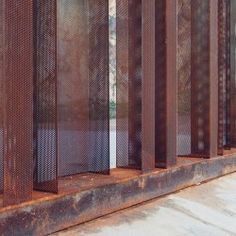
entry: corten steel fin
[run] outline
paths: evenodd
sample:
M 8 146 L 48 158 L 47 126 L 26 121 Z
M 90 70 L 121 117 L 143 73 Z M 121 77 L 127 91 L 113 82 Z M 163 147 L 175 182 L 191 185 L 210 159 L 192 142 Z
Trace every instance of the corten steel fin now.
M 156 0 L 151 0 L 147 1 L 143 0 L 142 3 L 142 71 L 143 69 L 142 78 L 142 135 L 142 156 L 141 154 L 142 162 L 142 171 L 147 171 L 151 170 L 155 168 L 155 154 L 156 150 L 155 135 L 155 101 L 155 96 L 156 92 L 155 87 L 155 80 L 156 78 L 155 73 L 156 63 L 155 65 L 156 53 L 155 55 L 156 39 L 155 29 L 156 27 Z
M 1 0 L 0 3 L 0 114 L 1 112 L 0 119 L 0 194 L 4 193 L 3 192 L 3 144 L 3 114 L 4 110 L 3 95 L 4 94 L 3 87 L 4 66 L 3 62 L 4 54 L 4 1 Z
M 32 199 L 33 183 L 33 96 L 33 19 L 33 10 L 32 1 L 28 0 L 17 1 L 11 0 L 1 1 L 4 6 L 4 19 L 3 23 L 4 27 L 4 58 L 3 77 L 0 79 L 3 80 L 4 102 L 4 163 L 4 187 L 3 202 L 4 206 L 20 203 Z
M 219 0 L 218 3 L 219 4 L 218 9 L 218 37 L 219 43 L 218 41 L 219 48 L 218 63 L 219 85 L 218 83 L 219 89 L 218 91 L 219 95 L 219 109 L 218 114 L 219 112 L 218 121 L 218 154 L 223 155 L 225 149 L 230 149 L 231 145 L 230 122 L 230 114 L 231 114 L 230 110 L 231 98 L 230 93 L 231 89 L 230 80 L 230 0 Z
M 218 0 L 218 43 L 219 47 L 218 64 L 218 74 L 219 78 L 218 87 L 218 107 L 219 105 L 218 112 L 218 155 L 223 155 L 224 151 L 225 119 L 225 109 L 226 101 L 225 96 L 226 96 L 225 92 L 227 68 L 226 59 L 226 42 L 227 28 L 226 17 L 227 19 L 226 10 L 226 0 Z
M 156 148 L 156 166 L 159 167 L 166 168 L 176 164 L 176 129 L 177 91 L 177 72 L 176 68 L 177 46 L 177 5 L 176 1 L 161 0 L 156 2 L 156 45 L 155 49 L 156 57 L 156 84 L 155 88 L 156 100 L 155 128 Z
M 225 115 L 225 141 L 224 145 L 226 149 L 230 149 L 231 147 L 231 118 L 230 120 L 231 112 L 231 81 L 230 66 L 231 68 L 230 61 L 231 63 L 230 50 L 231 46 L 230 41 L 231 41 L 230 36 L 230 29 L 231 21 L 230 23 L 231 13 L 231 0 L 225 0 L 226 2 L 226 8 L 225 6 L 226 16 L 226 37 L 225 41 L 226 53 L 225 57 L 226 61 L 226 69 L 225 88 L 225 100 L 226 98 L 225 105 L 225 111 L 224 109 Z
M 217 19 L 218 13 L 218 0 L 208 0 L 204 1 L 200 0 L 191 1 L 191 32 L 192 36 L 191 38 L 192 42 L 191 53 L 191 128 L 192 126 L 191 135 L 191 154 L 194 155 L 208 158 L 217 156 L 218 148 L 218 54 L 218 23 Z
M 230 99 L 231 97 L 230 106 L 230 137 L 231 145 L 232 147 L 236 147 L 236 67 L 235 69 L 236 59 L 235 55 L 236 47 L 236 34 L 235 30 L 236 22 L 236 1 L 230 1 L 230 81 Z
M 57 47 L 56 43 L 57 41 L 57 11 L 56 0 L 52 0 L 48 1 L 44 0 L 35 0 L 34 3 L 34 52 L 34 129 L 34 189 L 56 193 L 58 192 L 58 170 L 57 172 L 58 165 L 57 142 Z
M 58 74 L 58 131 L 59 137 L 58 141 L 59 145 L 59 176 L 64 176 L 86 172 L 109 174 L 110 165 L 109 161 L 109 35 L 108 0 L 60 0 L 58 4 Z
M 116 0 L 117 28 L 117 43 L 116 41 L 117 49 L 117 167 L 132 168 L 141 169 L 142 165 L 141 157 L 142 151 L 142 140 L 141 136 L 142 128 L 142 39 L 142 0 Z

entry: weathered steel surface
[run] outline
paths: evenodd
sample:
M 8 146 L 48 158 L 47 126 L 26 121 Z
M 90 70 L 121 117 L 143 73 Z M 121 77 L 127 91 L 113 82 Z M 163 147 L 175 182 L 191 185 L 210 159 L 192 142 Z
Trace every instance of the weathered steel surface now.
M 208 160 L 200 159 L 188 160 L 179 158 L 177 166 L 166 170 L 156 170 L 147 174 L 130 176 L 127 180 L 127 174 L 124 173 L 123 177 L 113 177 L 112 181 L 107 177 L 108 182 L 104 181 L 98 186 L 79 192 L 79 189 L 76 190 L 76 185 L 71 184 L 69 188 L 71 188 L 71 193 L 64 193 L 60 195 L 52 195 L 36 201 L 13 207 L 4 208 L 0 210 L 0 235 L 14 235 L 17 231 L 17 235 L 45 235 L 101 216 L 125 208 L 184 188 L 205 181 L 236 171 L 236 157 L 234 154 L 228 156 L 220 157 Z
M 191 36 L 192 43 L 191 52 L 192 54 L 191 65 L 191 125 L 192 129 L 191 134 L 191 154 L 208 157 L 212 157 L 217 156 L 218 145 L 218 68 L 218 24 L 217 17 L 218 1 L 210 0 L 205 1 L 197 0 L 191 2 L 191 14 L 192 24 L 191 28 L 192 38 Z
M 34 109 L 34 189 L 51 192 L 58 192 L 58 161 L 57 138 L 58 135 L 57 130 L 57 10 L 56 0 L 46 1 L 36 0 L 33 1 L 34 7 L 34 15 L 33 13 L 34 21 L 34 101 L 33 105 Z
M 218 3 L 219 4 L 218 9 L 218 43 L 219 47 L 218 58 L 218 74 L 219 78 L 218 83 L 218 107 L 219 105 L 218 112 L 218 155 L 223 155 L 224 149 L 224 138 L 225 132 L 224 134 L 225 127 L 224 129 L 225 116 L 224 112 L 225 102 L 225 86 L 227 69 L 226 62 L 226 38 L 227 30 L 226 17 L 227 19 L 226 12 L 226 1 L 224 0 L 219 0 Z
M 155 71 L 155 62 L 156 58 L 155 53 L 156 41 L 156 36 L 155 32 L 156 23 L 155 19 L 156 15 L 156 0 L 150 0 L 147 2 L 143 0 L 142 7 L 142 28 L 142 67 L 143 71 L 142 90 L 142 149 L 142 156 L 141 154 L 142 162 L 142 171 L 147 171 L 151 170 L 155 168 L 156 139 L 155 134 L 155 112 L 156 106 L 155 96 L 156 92 L 155 87 L 155 78 L 156 80 Z
M 142 40 L 142 0 L 116 0 L 117 12 L 117 42 L 116 40 L 117 48 L 117 167 L 125 167 L 141 169 L 142 161 L 141 162 L 142 146 L 141 134 L 142 132 L 142 86 L 143 82 L 142 77 Z
M 236 58 L 235 54 L 236 46 L 236 34 L 235 30 L 236 22 L 236 13 L 235 15 L 236 7 L 236 1 L 230 1 L 230 9 L 231 7 L 230 14 L 230 48 L 230 74 L 230 89 L 230 95 L 231 99 L 230 110 L 230 129 L 231 145 L 235 147 L 236 145 L 236 105 L 235 107 L 236 101 L 236 66 L 235 68 Z
M 177 79 L 176 81 L 177 75 L 176 65 L 177 57 L 177 13 L 176 15 L 177 7 L 176 1 L 167 1 L 161 0 L 156 5 L 156 22 L 156 46 L 155 50 L 156 54 L 156 73 L 156 98 L 155 128 L 156 158 L 155 162 L 157 167 L 169 167 L 176 164 L 176 121 Z
M 33 112 L 33 35 L 32 31 L 33 27 L 33 10 L 32 1 L 26 0 L 19 2 L 13 0 L 4 2 L 4 57 L 3 61 L 4 65 L 4 75 L 1 79 L 3 80 L 4 102 L 4 110 L 3 114 L 4 120 L 4 137 L 4 187 L 3 204 L 6 205 L 18 204 L 24 201 L 31 200 L 33 188 Z

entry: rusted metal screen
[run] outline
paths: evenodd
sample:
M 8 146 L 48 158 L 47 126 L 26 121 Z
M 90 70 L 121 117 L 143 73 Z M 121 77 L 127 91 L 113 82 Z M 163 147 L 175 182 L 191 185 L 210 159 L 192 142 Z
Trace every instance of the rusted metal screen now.
M 209 0 L 205 1 L 198 0 L 194 1 L 184 1 L 179 1 L 179 66 L 178 70 L 179 76 L 178 99 L 178 115 L 179 119 L 178 138 L 178 155 L 191 155 L 207 157 L 217 155 L 217 141 L 218 119 L 218 86 L 217 70 L 218 66 L 217 57 L 218 48 L 217 31 L 217 17 L 218 1 L 213 1 Z
M 119 0 L 117 3 L 117 166 L 142 169 L 143 171 L 152 169 L 155 165 L 159 167 L 164 167 L 175 164 L 176 156 L 176 137 L 175 133 L 176 125 L 176 111 L 175 113 L 176 92 L 176 3 L 163 0 L 161 1 L 144 1 L 134 0 L 130 1 Z M 172 107 L 167 105 L 172 103 Z
M 191 152 L 191 0 L 179 0 L 178 3 L 178 62 L 177 66 L 178 70 L 178 118 L 177 147 L 177 151 L 178 155 L 189 155 Z
M 218 154 L 222 156 L 224 152 L 224 148 L 229 148 L 230 146 L 230 87 L 230 80 L 229 67 L 230 63 L 229 46 L 230 37 L 229 33 L 230 31 L 229 24 L 230 10 L 229 12 L 230 6 L 228 0 L 219 0 L 218 3 L 219 4 L 218 11 L 218 41 L 219 49 L 218 54 L 219 52 L 218 61 L 218 75 L 219 73 L 218 88 L 219 107 L 218 114 Z
M 160 0 L 162 1 L 156 1 L 156 22 L 155 33 L 156 37 L 155 56 L 156 61 L 155 72 L 156 77 L 155 98 L 156 102 L 155 109 L 155 122 L 156 166 L 159 167 L 166 168 L 176 164 L 176 98 L 177 88 L 176 90 L 177 83 L 176 79 L 177 75 L 176 69 L 177 39 L 177 18 L 176 13 L 177 1 Z
M 236 71 L 235 67 L 236 63 L 236 36 L 235 28 L 236 24 L 236 1 L 230 1 L 230 50 L 230 95 L 231 99 L 230 110 L 230 132 L 231 142 L 231 146 L 235 147 L 236 145 L 236 105 L 235 107 L 236 101 Z
M 57 169 L 57 100 L 57 49 L 56 45 L 57 41 L 57 23 L 56 0 L 45 1 L 35 0 L 34 3 L 34 188 L 38 190 L 53 192 L 58 192 L 57 178 L 58 176 Z
M 4 10 L 3 5 L 4 7 L 4 1 L 0 1 L 0 114 L 1 112 L 0 119 L 0 193 L 4 192 L 3 191 L 3 144 L 3 114 L 4 110 L 3 97 L 4 92 L 3 87 L 4 66 L 3 62 L 4 54 Z
M 142 114 L 142 39 L 142 0 L 116 0 L 117 22 L 117 167 L 141 168 L 141 152 L 142 148 L 141 146 Z
M 3 61 L 3 74 L 1 78 L 3 82 L 3 86 L 1 90 L 4 94 L 4 108 L 2 114 L 4 117 L 4 200 L 4 205 L 16 204 L 31 199 L 32 195 L 33 185 L 33 108 L 33 39 L 32 29 L 33 29 L 32 1 L 28 0 L 17 1 L 11 0 L 2 1 L 4 12 L 3 23 L 4 33 L 3 42 L 4 46 Z
M 63 176 L 86 172 L 109 173 L 109 39 L 108 10 L 108 0 L 59 0 L 58 3 L 58 93 L 58 123 L 59 165 L 59 175 Z

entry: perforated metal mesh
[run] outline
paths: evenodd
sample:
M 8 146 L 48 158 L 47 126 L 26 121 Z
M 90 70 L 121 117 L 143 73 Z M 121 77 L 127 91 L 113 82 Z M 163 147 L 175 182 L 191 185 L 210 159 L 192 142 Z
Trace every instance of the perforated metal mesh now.
M 210 92 L 209 88 L 210 84 L 210 77 L 209 55 L 210 47 L 209 34 L 210 30 L 209 17 L 209 0 L 206 1 L 196 0 L 191 2 L 192 12 L 191 10 L 192 20 L 191 30 L 192 34 L 191 61 L 192 62 L 191 73 L 192 80 L 191 89 L 192 94 L 191 99 L 191 110 L 192 120 L 191 118 L 192 132 L 191 142 L 192 150 L 192 154 L 209 155 L 210 145 L 209 129 L 210 121 L 210 103 L 209 105 L 210 97 Z
M 236 105 L 235 107 L 236 101 L 236 66 L 235 68 L 236 62 L 236 34 L 235 30 L 236 24 L 236 1 L 230 1 L 230 25 L 231 36 L 230 41 L 230 68 L 230 95 L 231 99 L 230 103 L 230 131 L 231 145 L 235 147 L 236 145 Z
M 166 124 L 167 126 L 167 98 L 166 94 L 167 88 L 167 66 L 166 61 L 167 57 L 166 36 L 166 1 L 162 0 L 156 4 L 156 50 L 155 48 L 156 54 L 156 154 L 158 158 L 155 163 L 159 166 L 164 165 L 161 167 L 164 167 L 166 161 L 165 160 L 167 156 L 167 151 L 166 147 L 167 135 L 166 131 L 167 129 Z
M 116 0 L 117 9 L 117 167 L 141 168 L 141 128 L 142 119 L 141 121 L 142 101 L 142 67 L 141 69 L 142 60 L 141 56 L 142 50 L 142 16 L 141 12 L 142 8 L 142 0 Z
M 52 192 L 58 192 L 57 175 L 58 177 L 57 168 L 57 62 L 56 58 L 57 54 L 56 41 L 57 34 L 56 27 L 57 22 L 56 9 L 56 0 L 35 0 L 34 3 L 34 188 L 40 190 Z
M 3 79 L 4 83 L 4 205 L 16 204 L 31 199 L 33 187 L 33 162 L 33 145 L 32 141 L 33 127 L 33 111 L 32 107 L 33 101 L 33 41 L 32 32 L 33 26 L 32 5 L 32 1 L 26 0 L 18 1 L 8 0 L 4 2 L 4 75 Z
M 218 95 L 219 102 L 218 117 L 218 154 L 223 156 L 225 145 L 229 147 L 228 132 L 227 126 L 228 120 L 228 100 L 230 97 L 228 94 L 228 90 L 227 86 L 228 82 L 228 75 L 227 71 L 228 63 L 228 43 L 229 39 L 228 30 L 228 3 L 230 3 L 226 0 L 218 0 L 218 40 L 219 49 L 218 56 L 219 54 L 218 61 L 218 71 L 219 76 L 218 85 L 219 90 Z
M 224 141 L 225 148 L 229 148 L 231 147 L 231 143 L 230 124 L 230 118 L 231 110 L 230 112 L 231 100 L 231 95 L 230 97 L 231 89 L 231 84 L 230 72 L 231 68 L 230 63 L 230 40 L 231 42 L 230 36 L 231 38 L 230 31 L 230 24 L 231 26 L 230 20 L 231 14 L 230 9 L 231 1 L 229 0 L 225 0 L 225 13 L 226 21 L 225 19 L 226 25 L 226 38 L 225 42 L 226 52 L 225 58 L 226 56 L 226 74 L 225 91 L 226 95 L 225 96 L 226 101 L 225 102 L 225 111 L 224 109 L 225 115 L 224 113 L 225 119 L 225 143 Z
M 194 155 L 209 156 L 210 146 L 210 65 L 210 5 L 210 1 L 205 1 L 197 0 L 193 1 L 185 0 L 179 0 L 178 13 L 179 40 L 178 51 L 178 73 L 179 77 L 178 94 L 178 155 Z
M 3 111 L 4 113 L 3 106 L 4 108 L 3 99 L 3 93 L 4 95 L 3 86 L 4 67 L 3 61 L 4 55 L 4 2 L 2 1 L 0 1 L 0 193 L 4 192 L 3 191 Z
M 109 46 L 108 1 L 100 0 L 95 1 L 91 0 L 58 0 L 58 91 L 59 153 L 59 175 L 64 176 L 86 172 L 109 173 Z
M 177 155 L 189 155 L 191 152 L 191 0 L 178 0 L 178 62 L 177 66 L 178 72 L 178 118 L 177 147 Z

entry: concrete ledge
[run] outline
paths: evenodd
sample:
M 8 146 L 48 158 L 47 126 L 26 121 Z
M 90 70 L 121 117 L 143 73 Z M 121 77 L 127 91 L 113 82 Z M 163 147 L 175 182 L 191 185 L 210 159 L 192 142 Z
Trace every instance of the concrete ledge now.
M 209 160 L 199 159 L 185 162 L 167 170 L 157 170 L 144 174 L 140 174 L 127 178 L 116 179 L 113 177 L 109 183 L 104 183 L 98 186 L 78 191 L 65 192 L 58 195 L 47 195 L 39 199 L 23 204 L 11 207 L 4 208 L 0 210 L 0 235 L 43 235 L 58 231 L 99 217 L 137 204 L 155 198 L 180 190 L 184 188 L 228 174 L 232 173 L 236 171 L 236 154 L 232 154 L 227 156 L 214 158 Z

